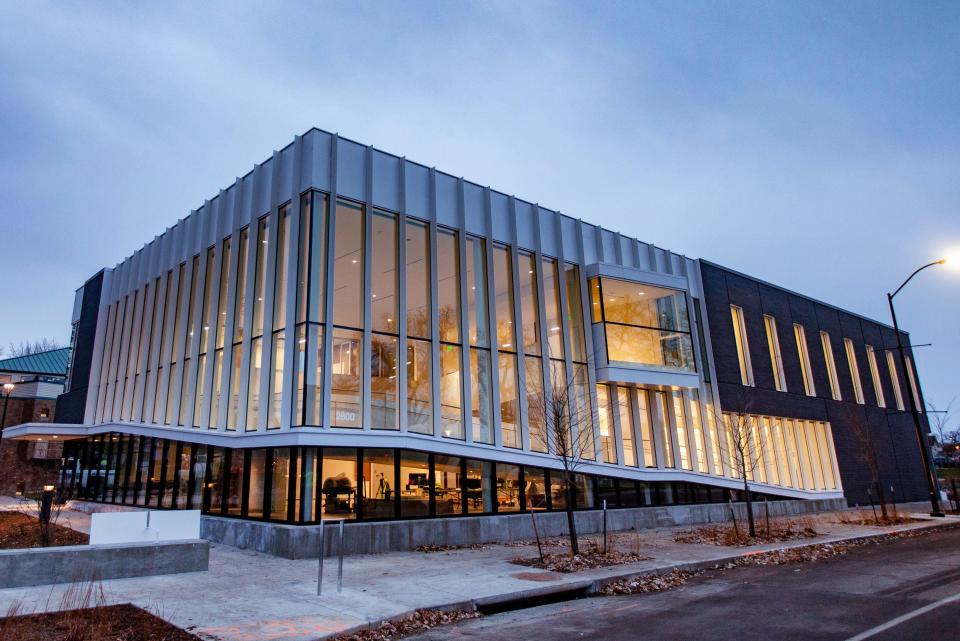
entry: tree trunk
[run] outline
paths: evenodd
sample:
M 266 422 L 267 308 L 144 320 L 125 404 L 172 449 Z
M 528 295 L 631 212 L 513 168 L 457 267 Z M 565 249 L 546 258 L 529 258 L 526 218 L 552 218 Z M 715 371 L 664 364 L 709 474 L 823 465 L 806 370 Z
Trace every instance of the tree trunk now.
M 878 501 L 880 505 L 881 510 L 881 514 L 884 521 L 888 521 L 888 516 L 885 495 L 882 486 L 879 481 L 875 481 L 875 486 L 877 490 L 878 496 Z
M 752 503 L 751 494 L 747 480 L 746 475 L 744 475 L 744 487 L 746 507 L 749 529 L 749 536 L 752 538 L 756 537 L 755 524 Z
M 572 474 L 567 474 L 567 504 L 566 509 L 571 547 L 571 552 L 574 556 L 580 554 L 574 515 L 575 499 L 575 492 Z

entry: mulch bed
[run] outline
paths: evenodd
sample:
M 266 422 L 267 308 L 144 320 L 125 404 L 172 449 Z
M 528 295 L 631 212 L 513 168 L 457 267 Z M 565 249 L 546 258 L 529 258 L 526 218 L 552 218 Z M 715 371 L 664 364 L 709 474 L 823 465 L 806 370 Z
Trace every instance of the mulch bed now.
M 40 535 L 38 519 L 33 516 L 13 511 L 0 511 L 0 549 L 12 549 L 40 547 Z M 50 526 L 51 546 L 85 545 L 90 541 L 87 534 L 75 531 L 55 524 Z
M 433 609 L 420 609 L 406 616 L 391 620 L 382 622 L 379 626 L 352 634 L 333 637 L 330 641 L 387 641 L 425 632 L 435 627 L 454 624 L 463 621 L 482 617 L 481 613 L 475 611 L 465 610 L 442 611 Z
M 539 557 L 520 557 L 512 559 L 512 563 L 559 573 L 571 573 L 584 570 L 638 562 L 651 559 L 651 557 L 629 553 L 624 553 L 612 550 L 605 553 L 601 551 L 588 551 L 574 556 L 567 553 L 554 553 L 544 554 L 543 562 Z
M 0 618 L 0 638 L 4 641 L 200 641 L 200 638 L 172 625 L 148 612 L 130 604 L 123 604 L 65 611 L 15 616 Z
M 809 524 L 785 524 L 771 525 L 768 533 L 765 525 L 757 524 L 755 537 L 750 537 L 743 523 L 738 529 L 728 525 L 716 525 L 699 527 L 689 530 L 680 531 L 674 534 L 674 541 L 678 543 L 705 544 L 720 546 L 739 547 L 768 543 L 782 542 L 812 538 L 818 536 L 818 532 Z

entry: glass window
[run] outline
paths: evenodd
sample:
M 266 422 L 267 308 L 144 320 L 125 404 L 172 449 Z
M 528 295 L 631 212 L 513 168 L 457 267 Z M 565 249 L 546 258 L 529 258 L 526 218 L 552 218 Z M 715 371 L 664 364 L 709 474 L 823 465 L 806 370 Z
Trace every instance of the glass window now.
M 326 247 L 328 196 L 318 192 L 312 192 L 303 198 L 303 210 L 301 226 L 301 250 L 299 269 L 299 293 L 297 317 L 299 321 L 307 320 L 313 322 L 323 321 L 324 299 L 324 279 L 326 263 Z
M 673 404 L 673 413 L 677 436 L 676 444 L 678 445 L 682 469 L 692 470 L 686 416 L 682 392 L 675 390 L 671 393 Z
M 307 325 L 298 327 L 297 355 L 294 364 L 294 378 L 297 394 L 293 424 L 315 426 L 322 424 L 322 404 L 323 326 L 308 323 Z
M 693 434 L 694 442 L 692 445 L 695 450 L 695 456 L 692 458 L 696 461 L 697 471 L 708 474 L 709 470 L 707 463 L 707 451 L 700 412 L 700 406 L 699 393 L 696 389 L 689 392 L 689 401 L 690 407 L 689 418 L 693 428 Z
M 230 399 L 228 409 L 227 422 L 225 429 L 229 431 L 234 431 L 237 429 L 239 413 L 241 377 L 242 359 L 241 361 L 242 345 L 237 343 L 233 348 L 232 371 L 230 382 Z
M 638 465 L 635 446 L 633 422 L 630 399 L 630 389 L 623 387 L 616 387 L 616 408 L 619 413 L 620 431 L 626 465 L 634 467 Z
M 512 270 L 511 254 L 509 248 L 495 244 L 493 250 L 494 268 L 495 312 L 497 345 L 499 349 L 509 351 L 516 351 L 516 344 L 514 326 L 514 316 Z
M 466 464 L 466 483 L 467 509 L 468 513 L 489 513 L 493 511 L 492 496 L 492 491 L 494 475 L 494 463 L 467 459 Z
M 463 514 L 461 478 L 461 461 L 459 457 L 436 455 L 435 459 L 436 515 Z
M 771 434 L 773 442 L 773 453 L 776 458 L 780 477 L 781 484 L 788 487 L 794 487 L 789 466 L 787 452 L 785 448 L 785 440 L 783 430 L 782 419 L 776 418 L 771 420 Z
M 260 401 L 259 393 L 262 367 L 262 337 L 252 338 L 250 345 L 251 347 L 250 364 L 247 397 L 246 431 L 254 431 L 257 429 L 259 417 Z
M 285 332 L 281 330 L 274 333 L 273 338 L 273 365 L 270 386 L 270 406 L 267 425 L 268 429 L 275 429 L 281 427 L 281 421 L 283 393 L 283 374 L 285 351 Z
M 276 246 L 273 322 L 273 330 L 283 329 L 286 325 L 286 310 L 288 274 L 287 247 L 289 240 L 289 206 L 282 206 L 279 212 L 278 230 Z
M 433 427 L 431 371 L 431 342 L 408 338 L 407 345 L 407 429 L 412 432 L 424 434 L 433 434 Z
M 361 386 L 362 332 L 340 329 L 335 329 L 332 337 L 331 380 L 331 391 L 330 408 L 332 425 L 338 427 L 361 428 L 362 424 Z
M 649 468 L 657 467 L 657 458 L 653 438 L 653 432 L 651 422 L 647 391 L 639 388 L 636 392 L 636 396 L 638 403 L 638 418 L 641 430 L 642 443 L 643 447 L 644 465 Z
M 571 357 L 574 362 L 586 362 L 586 353 L 580 289 L 580 274 L 577 266 L 569 263 L 564 265 L 564 277 L 566 289 L 568 331 L 570 336 L 571 346 Z
M 429 516 L 430 492 L 429 456 L 425 453 L 402 450 L 400 461 L 400 506 L 402 518 L 425 516 Z
M 578 473 L 574 475 L 576 499 L 576 507 L 590 509 L 594 507 L 595 489 L 594 477 Z
M 463 422 L 460 347 L 452 345 L 441 345 L 440 356 L 440 391 L 441 413 L 441 430 L 444 437 L 460 439 L 464 439 Z
M 560 320 L 560 305 L 558 269 L 556 261 L 548 258 L 543 258 L 542 263 L 544 285 L 543 289 L 546 320 L 545 318 L 548 339 L 549 357 L 559 359 L 564 358 L 564 349 L 562 331 Z
M 895 399 L 896 406 L 899 411 L 904 411 L 904 406 L 903 397 L 897 368 L 892 351 L 886 350 L 886 356 L 887 364 Z
M 362 487 L 363 506 L 362 513 L 364 519 L 382 519 L 395 517 L 395 509 L 396 501 L 394 491 L 395 454 L 393 449 L 380 449 L 366 448 L 363 450 Z
M 364 210 L 362 206 L 338 200 L 336 206 L 336 213 L 334 223 L 334 285 L 333 324 L 354 328 L 363 328 L 364 255 L 363 249 L 364 231 Z
M 596 389 L 598 404 L 598 414 L 601 443 L 601 449 L 603 456 L 603 462 L 616 464 L 617 460 L 616 451 L 613 432 L 614 432 L 613 417 L 610 405 L 610 399 L 609 388 L 605 385 L 597 385 Z
M 431 334 L 431 318 L 430 295 L 432 288 L 430 279 L 429 238 L 429 229 L 426 224 L 408 219 L 406 223 L 406 307 L 407 335 L 422 338 L 429 338 Z
M 582 457 L 592 461 L 596 460 L 596 448 L 592 404 L 587 375 L 586 366 L 581 364 L 575 364 L 573 368 L 573 380 L 572 391 L 574 406 L 574 413 L 572 417 L 572 424 L 576 427 L 578 434 L 578 444 Z
M 211 513 L 218 514 L 222 513 L 223 495 L 223 488 L 222 484 L 223 478 L 224 448 L 220 447 L 213 447 L 211 457 L 208 463 L 207 472 L 208 473 L 205 491 L 207 511 Z M 193 500 L 192 505 L 195 506 L 199 505 L 199 500 Z M 195 490 L 199 490 L 201 483 L 197 482 Z M 203 476 L 198 478 L 202 480 Z
M 775 317 L 768 315 L 764 315 L 764 321 L 774 379 L 775 387 L 776 391 L 787 392 L 785 375 L 782 360 L 776 322 Z
M 827 332 L 821 330 L 820 334 L 827 371 L 833 399 L 838 401 L 842 399 L 832 347 L 830 336 Z
M 219 423 L 218 419 L 223 388 L 224 384 L 223 369 L 223 350 L 220 349 L 215 352 L 214 357 L 212 389 L 211 405 L 208 423 L 208 428 L 216 428 Z
M 545 476 L 544 470 L 540 468 L 524 467 L 524 474 L 525 496 L 527 510 L 543 510 L 547 509 L 547 494 Z
M 742 384 L 748 386 L 753 386 L 754 382 L 752 368 L 749 351 L 749 347 L 745 325 L 743 311 L 740 307 L 731 305 L 730 308 L 737 351 Z
M 372 328 L 375 332 L 398 333 L 398 302 L 397 298 L 398 284 L 398 224 L 395 215 L 377 211 L 373 214 L 372 231 L 373 252 L 371 258 L 372 267 L 371 282 L 371 306 Z
M 357 484 L 357 451 L 352 448 L 323 448 L 322 474 L 323 478 L 321 491 L 322 495 L 322 508 L 321 519 L 352 519 L 356 517 Z
M 207 252 L 202 304 L 201 323 L 201 329 L 199 345 L 199 353 L 206 353 L 209 331 L 214 322 L 212 315 L 215 311 L 211 306 L 213 284 L 215 275 L 214 271 L 215 267 L 215 247 L 210 247 Z
M 519 474 L 520 470 L 519 466 L 499 463 L 496 463 L 496 474 L 497 512 L 515 512 L 520 510 L 520 487 Z
M 378 429 L 399 430 L 399 407 L 398 403 L 399 385 L 397 374 L 397 358 L 398 342 L 396 337 L 373 333 L 371 341 L 371 395 L 370 399 L 371 409 L 371 428 Z
M 673 445 L 674 444 L 667 406 L 666 393 L 657 391 L 655 395 L 657 402 L 657 419 L 659 423 L 659 433 L 663 445 L 664 455 L 664 467 L 669 468 L 675 468 L 675 463 Z
M 187 500 L 189 495 L 191 466 L 193 446 L 188 443 L 183 443 L 179 456 L 176 463 L 177 467 L 176 494 L 176 503 L 175 507 L 182 509 L 187 507 Z
M 266 266 L 267 247 L 269 240 L 268 217 L 263 217 L 258 223 L 256 255 L 253 308 L 253 318 L 251 336 L 260 336 L 263 332 L 264 299 L 266 288 L 266 277 L 267 273 Z
M 550 474 L 550 491 L 551 501 L 550 508 L 553 510 L 563 510 L 567 508 L 569 493 L 569 487 L 566 473 L 560 470 L 553 470 Z M 574 503 L 573 508 L 577 507 Z
M 264 515 L 263 511 L 264 507 L 264 495 L 266 475 L 266 450 L 263 448 L 257 448 L 250 451 L 250 471 L 248 497 L 249 495 L 247 515 L 252 518 L 262 518 Z
M 923 404 L 921 403 L 918 389 L 914 375 L 914 367 L 910 356 L 905 356 L 907 378 L 910 385 L 910 388 L 914 404 L 918 411 L 923 412 Z
M 864 403 L 862 384 L 855 352 L 855 348 L 852 340 L 848 338 L 844 338 L 844 345 L 855 396 L 856 402 L 860 404 Z
M 243 337 L 246 295 L 247 266 L 249 247 L 249 227 L 245 227 L 239 231 L 237 279 L 235 294 L 235 308 L 233 334 L 232 343 L 240 343 Z
M 518 253 L 519 269 L 519 280 L 522 330 L 524 350 L 527 355 L 541 355 L 540 342 L 540 332 L 538 298 L 536 267 L 535 256 L 529 252 L 521 251 Z
M 504 447 L 515 448 L 520 448 L 519 425 L 519 404 L 517 370 L 517 358 L 515 354 L 502 352 L 498 354 L 499 366 L 499 380 L 500 412 L 502 436 L 502 443 Z
M 491 412 L 492 403 L 491 386 L 490 355 L 488 350 L 476 348 L 470 348 L 470 373 L 471 395 L 472 433 L 474 442 L 487 443 L 493 443 Z
M 272 452 L 272 478 L 271 489 L 270 518 L 277 520 L 288 520 L 288 505 L 290 476 L 293 471 L 289 448 L 274 448 Z
M 241 516 L 245 461 L 245 450 L 235 449 L 231 452 L 230 463 L 229 476 L 226 489 L 227 497 L 227 513 L 231 515 Z
M 459 342 L 460 305 L 459 282 L 459 254 L 456 233 L 443 229 L 437 229 L 437 264 L 438 286 L 437 292 L 439 312 L 439 332 L 440 340 L 455 343 Z
M 597 485 L 601 508 L 605 503 L 607 507 L 618 507 L 617 486 L 617 479 L 609 477 L 599 477 L 597 480 Z
M 482 347 L 488 347 L 488 321 L 486 265 L 484 243 L 482 239 L 468 236 L 466 240 L 466 272 L 468 327 L 470 344 Z
M 205 387 L 207 354 L 200 354 L 198 359 L 197 380 L 196 378 L 195 394 L 192 426 L 199 427 L 201 423 L 202 410 L 205 398 Z
M 816 396 L 815 384 L 813 379 L 804 327 L 798 324 L 794 324 L 794 328 L 795 338 L 797 346 L 806 395 L 811 396 Z
M 768 472 L 768 479 L 771 484 L 781 485 L 781 481 L 776 454 L 776 446 L 774 441 L 770 418 L 764 417 L 760 417 L 762 433 L 761 432 L 762 444 L 761 450 Z
M 542 359 L 536 356 L 525 356 L 525 392 L 527 397 L 528 415 L 528 427 L 531 450 L 537 452 L 547 452 L 547 441 L 545 421 L 545 413 Z
M 875 349 L 870 345 L 866 345 L 866 350 L 871 377 L 875 394 L 876 402 L 879 407 L 886 407 L 885 397 L 880 379 L 879 370 L 877 363 Z

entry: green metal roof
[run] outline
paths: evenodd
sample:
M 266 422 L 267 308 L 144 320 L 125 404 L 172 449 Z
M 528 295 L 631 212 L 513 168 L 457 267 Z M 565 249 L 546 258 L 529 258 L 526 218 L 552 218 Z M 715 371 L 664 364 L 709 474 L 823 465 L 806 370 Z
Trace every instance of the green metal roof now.
M 69 365 L 70 348 L 60 348 L 58 349 L 5 359 L 0 359 L 0 372 L 65 376 Z

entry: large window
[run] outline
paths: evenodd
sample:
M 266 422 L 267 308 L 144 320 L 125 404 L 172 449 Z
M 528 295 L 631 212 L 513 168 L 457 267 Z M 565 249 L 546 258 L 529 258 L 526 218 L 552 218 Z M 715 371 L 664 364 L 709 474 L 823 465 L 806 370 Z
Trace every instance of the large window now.
M 797 348 L 801 367 L 801 371 L 804 383 L 805 392 L 807 396 L 816 396 L 816 391 L 811 366 L 807 342 L 804 327 L 799 324 L 794 324 L 794 331 Z
M 768 344 L 772 369 L 774 376 L 775 390 L 786 393 L 787 389 L 786 381 L 777 329 L 776 319 L 772 316 L 768 315 L 764 315 L 764 322 Z
M 834 400 L 842 400 L 842 396 L 839 384 L 831 340 L 829 334 L 825 331 L 821 331 L 820 335 L 832 396 Z
M 734 335 L 738 358 L 738 363 L 740 372 L 741 384 L 748 386 L 754 386 L 754 381 L 753 374 L 743 310 L 739 306 L 731 305 L 730 308 Z
M 853 341 L 848 338 L 844 338 L 844 345 L 850 373 L 853 385 L 856 402 L 860 404 L 864 403 L 863 389 Z
M 875 393 L 876 402 L 879 407 L 886 407 L 885 395 L 883 390 L 878 367 L 875 350 L 872 345 L 866 345 L 866 352 L 873 386 Z
M 334 329 L 331 347 L 331 375 L 330 424 L 337 427 L 361 428 L 363 423 L 361 399 L 362 341 L 362 332 L 343 329 Z
M 696 368 L 693 355 L 691 331 L 684 292 L 610 278 L 601 278 L 590 281 L 594 322 L 603 322 L 606 341 L 608 359 L 610 363 L 659 367 L 694 372 Z
M 338 199 L 334 221 L 334 273 L 333 277 L 334 297 L 332 316 L 335 325 L 352 328 L 363 328 L 364 254 L 364 207 Z
M 406 278 L 406 311 L 407 335 L 420 338 L 431 338 L 431 313 L 430 309 L 431 299 L 430 293 L 432 289 L 430 278 L 429 229 L 426 224 L 408 219 L 406 223 Z

